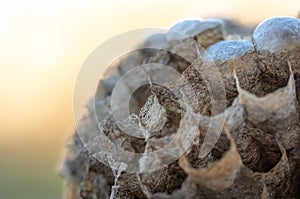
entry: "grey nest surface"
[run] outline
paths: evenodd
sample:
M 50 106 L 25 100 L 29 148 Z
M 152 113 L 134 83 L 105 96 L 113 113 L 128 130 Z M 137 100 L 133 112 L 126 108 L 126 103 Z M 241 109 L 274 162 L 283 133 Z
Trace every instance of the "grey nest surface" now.
M 273 17 L 262 22 L 255 28 L 245 27 L 228 20 L 218 19 L 196 20 L 184 20 L 172 26 L 168 33 L 152 35 L 140 45 L 141 49 L 135 51 L 112 64 L 112 71 L 101 80 L 95 98 L 91 102 L 97 109 L 88 108 L 88 112 L 80 121 L 82 132 L 76 132 L 68 144 L 68 152 L 65 158 L 63 172 L 66 182 L 65 195 L 66 199 L 147 198 L 156 199 L 209 198 L 300 198 L 300 124 L 299 120 L 300 80 L 300 20 L 292 17 Z M 134 67 L 145 64 L 163 64 L 175 69 L 179 74 L 175 81 L 162 85 L 150 83 L 136 90 L 131 98 L 131 115 L 122 122 L 117 123 L 111 113 L 111 98 L 113 90 L 118 80 Z M 101 154 L 106 157 L 107 163 L 99 161 L 101 145 L 106 145 L 96 132 L 101 131 L 115 146 L 131 153 L 148 153 L 161 150 L 177 133 L 187 137 L 192 130 L 195 135 L 189 145 L 181 156 L 168 164 L 163 164 L 165 155 L 157 153 L 153 156 L 141 157 L 136 161 L 140 163 L 136 169 L 141 172 L 127 172 L 128 165 L 120 157 L 117 161 L 111 153 Z M 224 123 L 216 140 L 204 141 L 210 128 L 209 121 L 224 115 Z M 212 96 L 207 78 L 216 83 L 221 76 L 224 91 Z M 206 76 L 202 74 L 206 67 L 219 70 L 219 77 L 212 75 Z M 203 153 L 203 143 L 215 143 L 207 153 Z M 185 144 L 174 141 L 179 151 Z M 124 129 L 140 136 L 135 137 L 124 132 Z M 152 164 L 161 166 L 157 169 L 150 169 Z M 143 46 L 155 46 L 155 48 L 143 48 Z M 154 76 L 159 75 L 156 71 L 152 71 Z M 223 102 L 224 107 L 217 107 Z M 82 136 L 90 142 L 83 141 Z M 225 98 L 218 99 L 222 94 Z M 214 106 L 219 108 L 215 111 Z

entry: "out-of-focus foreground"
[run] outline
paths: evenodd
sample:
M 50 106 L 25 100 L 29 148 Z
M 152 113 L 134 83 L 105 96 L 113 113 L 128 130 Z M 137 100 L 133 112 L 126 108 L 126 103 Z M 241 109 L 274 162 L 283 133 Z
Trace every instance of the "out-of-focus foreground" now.
M 275 1 L 240 1 L 236 0 L 220 1 L 214 0 L 208 1 L 190 0 L 173 2 L 169 0 L 161 2 L 157 0 L 147 1 L 126 0 L 94 1 L 85 2 L 81 1 L 51 1 L 45 2 L 34 0 L 28 1 L 1 1 L 0 6 L 0 99 L 0 198 L 9 199 L 17 198 L 32 199 L 62 198 L 62 180 L 58 177 L 59 161 L 63 154 L 64 144 L 73 130 L 72 103 L 72 93 L 77 74 L 82 64 L 92 50 L 104 41 L 113 35 L 136 28 L 145 27 L 167 27 L 175 22 L 184 18 L 215 17 L 226 17 L 236 19 L 243 23 L 254 24 L 268 17 L 278 15 L 296 15 L 300 5 L 298 0 Z

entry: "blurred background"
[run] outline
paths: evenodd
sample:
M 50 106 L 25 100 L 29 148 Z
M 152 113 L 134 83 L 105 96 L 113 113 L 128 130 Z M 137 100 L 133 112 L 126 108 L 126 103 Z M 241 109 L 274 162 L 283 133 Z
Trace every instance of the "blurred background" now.
M 59 171 L 65 149 L 64 146 L 74 129 L 72 110 L 72 94 L 77 74 L 82 64 L 91 52 L 104 41 L 119 33 L 137 28 L 150 27 L 168 27 L 175 22 L 184 18 L 195 18 L 222 17 L 235 19 L 242 23 L 254 25 L 268 17 L 279 15 L 297 16 L 300 6 L 299 0 L 291 0 L 279 1 L 267 0 L 263 1 L 257 0 L 212 0 L 206 1 L 202 0 L 166 1 L 159 0 L 143 1 L 134 0 L 84 1 L 75 0 L 69 1 L 58 0 L 46 1 L 31 0 L 23 1 L 4 1 L 0 2 L 0 199 L 57 199 L 62 198 L 63 182 L 59 175 Z

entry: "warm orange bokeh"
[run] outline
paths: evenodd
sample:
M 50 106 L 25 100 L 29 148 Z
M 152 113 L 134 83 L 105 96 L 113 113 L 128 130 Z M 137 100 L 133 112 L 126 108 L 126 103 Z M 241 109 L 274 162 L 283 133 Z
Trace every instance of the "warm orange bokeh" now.
M 77 74 L 82 64 L 92 50 L 107 39 L 116 34 L 137 28 L 148 27 L 167 27 L 176 21 L 185 18 L 214 17 L 226 17 L 238 19 L 241 23 L 255 24 L 268 17 L 278 15 L 289 15 L 296 16 L 300 7 L 299 0 L 271 1 L 249 0 L 245 1 L 235 0 L 222 1 L 212 0 L 206 1 L 202 0 L 166 1 L 153 0 L 149 1 L 128 0 L 92 1 L 65 1 L 50 1 L 46 2 L 34 0 L 27 1 L 3 1 L 0 5 L 0 100 L 0 157 L 2 162 L 6 162 L 7 167 L 14 163 L 27 164 L 31 171 L 38 171 L 42 174 L 49 168 L 54 175 L 54 166 L 63 148 L 63 144 L 73 128 L 72 107 L 72 93 Z

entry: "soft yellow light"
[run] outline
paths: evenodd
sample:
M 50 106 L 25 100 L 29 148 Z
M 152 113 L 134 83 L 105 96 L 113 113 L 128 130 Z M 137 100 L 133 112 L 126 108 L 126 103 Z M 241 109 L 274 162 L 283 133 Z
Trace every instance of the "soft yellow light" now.
M 33 67 L 33 68 L 39 65 L 41 65 L 38 67 L 47 67 L 47 69 L 51 71 L 51 70 L 55 69 L 55 65 L 54 67 L 53 64 L 58 64 L 61 59 L 63 55 L 63 49 L 65 48 L 64 43 L 64 41 L 60 38 L 54 35 L 52 35 L 46 32 L 37 32 L 39 33 L 34 33 L 27 36 L 23 45 L 20 46 L 26 47 L 23 50 L 22 56 L 24 56 L 25 60 L 31 63 Z

